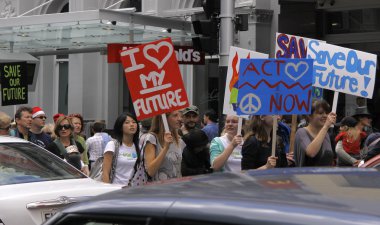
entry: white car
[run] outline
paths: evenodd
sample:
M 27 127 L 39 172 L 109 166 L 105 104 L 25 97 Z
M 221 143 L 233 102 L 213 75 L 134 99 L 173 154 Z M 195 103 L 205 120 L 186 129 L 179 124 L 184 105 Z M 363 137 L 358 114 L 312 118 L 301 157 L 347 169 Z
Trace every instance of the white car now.
M 89 178 L 79 171 L 55 155 L 40 147 L 22 139 L 11 137 L 0 136 L 0 225 L 27 225 L 40 224 L 66 205 L 83 200 L 96 195 L 115 190 L 121 189 L 121 186 L 106 184 L 95 181 Z

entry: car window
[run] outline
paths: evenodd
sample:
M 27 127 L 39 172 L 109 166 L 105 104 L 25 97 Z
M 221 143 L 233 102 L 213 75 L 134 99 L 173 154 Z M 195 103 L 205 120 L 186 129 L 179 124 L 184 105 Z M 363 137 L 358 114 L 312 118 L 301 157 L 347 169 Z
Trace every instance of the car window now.
M 87 177 L 73 167 L 63 161 L 63 160 L 47 151 L 30 143 L 0 143 L 0 185 L 36 182 L 44 181 L 68 179 L 84 178 Z

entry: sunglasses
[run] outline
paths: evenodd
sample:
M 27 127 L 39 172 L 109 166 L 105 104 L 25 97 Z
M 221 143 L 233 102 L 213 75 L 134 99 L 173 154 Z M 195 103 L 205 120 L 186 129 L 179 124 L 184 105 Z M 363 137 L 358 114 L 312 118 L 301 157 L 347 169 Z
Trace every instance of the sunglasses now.
M 10 130 L 11 126 L 10 124 L 9 126 L 4 128 L 0 128 L 0 130 L 5 130 L 6 131 Z
M 58 130 L 63 130 L 63 129 L 67 130 L 72 128 L 70 124 L 65 124 L 63 125 L 59 125 L 57 126 Z
M 46 121 L 47 117 L 45 116 L 38 116 L 40 117 L 36 117 L 34 118 L 38 118 L 42 120 L 45 119 Z

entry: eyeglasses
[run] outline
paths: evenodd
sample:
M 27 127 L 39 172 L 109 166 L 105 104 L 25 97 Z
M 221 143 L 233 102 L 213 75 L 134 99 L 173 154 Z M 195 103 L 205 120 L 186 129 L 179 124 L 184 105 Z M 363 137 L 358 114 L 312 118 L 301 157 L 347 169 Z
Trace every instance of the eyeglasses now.
M 0 130 L 2 130 L 9 131 L 11 127 L 11 125 L 9 125 L 9 126 L 4 128 L 0 128 Z
M 63 127 L 66 131 L 67 130 L 72 128 L 70 124 L 66 124 L 62 125 L 59 125 L 57 126 L 58 130 L 63 130 Z
M 42 120 L 44 119 L 45 120 L 48 118 L 45 116 L 38 116 L 40 117 L 36 117 L 34 118 L 38 118 Z

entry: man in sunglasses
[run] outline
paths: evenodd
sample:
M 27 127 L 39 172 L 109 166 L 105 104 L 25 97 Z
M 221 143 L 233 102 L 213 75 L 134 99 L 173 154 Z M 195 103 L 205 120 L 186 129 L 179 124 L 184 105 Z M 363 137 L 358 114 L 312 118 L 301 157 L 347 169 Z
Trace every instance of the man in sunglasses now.
M 52 141 L 50 135 L 46 134 L 41 129 L 45 126 L 46 116 L 45 112 L 40 108 L 40 107 L 36 106 L 32 108 L 32 120 L 30 132 L 33 133 L 35 138 L 33 142 L 38 145 L 46 149 L 46 148 Z
M 0 136 L 5 135 L 9 135 L 9 131 L 11 126 L 11 120 L 10 116 L 5 113 L 1 111 L 0 112 Z

